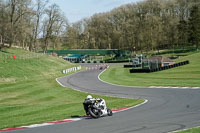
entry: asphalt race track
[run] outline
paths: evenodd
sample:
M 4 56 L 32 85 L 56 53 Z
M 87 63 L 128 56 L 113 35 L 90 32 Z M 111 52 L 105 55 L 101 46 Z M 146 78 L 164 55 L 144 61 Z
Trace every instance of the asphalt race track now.
M 105 117 L 98 119 L 87 119 L 74 122 L 59 124 L 54 125 L 13 131 L 11 132 L 16 133 L 166 133 L 191 127 L 200 126 L 200 89 L 181 89 L 159 88 L 149 88 L 127 87 L 117 86 L 108 84 L 101 82 L 98 78 L 99 73 L 100 75 L 101 70 L 92 70 L 88 71 L 82 71 L 72 75 L 65 77 L 59 78 L 58 81 L 64 86 L 71 87 L 71 88 L 92 93 L 112 96 L 132 98 L 141 98 L 149 100 L 147 103 L 141 106 L 125 111 L 114 114 L 112 117 Z

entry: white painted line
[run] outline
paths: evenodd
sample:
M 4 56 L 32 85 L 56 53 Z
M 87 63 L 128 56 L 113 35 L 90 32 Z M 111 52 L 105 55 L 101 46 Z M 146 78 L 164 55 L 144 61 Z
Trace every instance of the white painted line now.
M 200 89 L 200 87 L 180 87 L 166 86 L 150 86 L 146 88 L 160 88 L 173 89 Z
M 27 126 L 23 126 L 21 127 L 29 128 L 33 128 L 45 126 L 54 125 L 53 123 L 44 123 L 40 124 L 35 124 Z
M 100 75 L 107 70 L 108 67 L 109 69 L 109 66 L 98 75 L 98 79 L 102 82 L 108 84 L 115 86 L 126 87 L 130 88 L 131 87 L 135 87 L 137 86 L 127 86 L 115 84 L 104 81 L 100 78 Z M 136 87 L 138 88 L 142 88 L 143 87 Z
M 132 107 L 130 107 L 126 109 L 118 111 L 113 112 L 116 113 L 128 110 L 138 107 L 147 103 L 148 101 L 146 98 L 145 101 L 143 103 L 136 105 Z
M 67 87 L 65 86 L 57 80 L 59 79 L 57 77 L 56 79 L 57 83 L 63 87 Z
M 150 86 L 145 88 L 160 88 L 173 89 L 200 89 L 200 87 L 179 87 L 165 86 Z M 108 69 L 103 70 L 98 76 L 98 78 L 101 82 L 105 82 L 104 83 L 116 86 L 127 87 L 132 87 L 143 88 L 145 87 L 133 86 L 128 86 L 115 84 L 104 81 L 100 78 L 100 75 Z M 109 69 L 109 66 L 108 67 Z
M 65 120 L 78 121 L 82 119 L 80 118 L 75 118 L 71 119 L 63 119 Z

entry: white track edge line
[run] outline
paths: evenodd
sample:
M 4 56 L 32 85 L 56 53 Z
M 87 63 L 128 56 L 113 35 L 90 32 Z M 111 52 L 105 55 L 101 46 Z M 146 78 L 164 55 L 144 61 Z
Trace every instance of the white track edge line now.
M 159 88 L 174 89 L 181 89 L 179 90 L 184 89 L 192 89 L 190 90 L 200 89 L 200 87 L 177 87 L 163 86 L 151 86 L 147 87 L 137 86 L 131 86 L 121 85 L 110 83 L 105 81 L 100 78 L 100 75 L 108 69 L 106 69 L 104 70 L 98 75 L 98 79 L 102 82 L 104 82 L 104 83 L 116 86 L 124 87 L 128 87 L 128 88 L 132 87 L 137 88 L 135 87 L 140 88 Z M 109 66 L 108 67 L 109 69 Z

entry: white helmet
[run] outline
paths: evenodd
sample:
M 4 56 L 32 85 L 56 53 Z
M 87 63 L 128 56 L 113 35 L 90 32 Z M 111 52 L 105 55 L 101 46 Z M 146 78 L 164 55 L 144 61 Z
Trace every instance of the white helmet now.
M 85 98 L 88 99 L 92 99 L 92 97 L 93 96 L 89 95 Z

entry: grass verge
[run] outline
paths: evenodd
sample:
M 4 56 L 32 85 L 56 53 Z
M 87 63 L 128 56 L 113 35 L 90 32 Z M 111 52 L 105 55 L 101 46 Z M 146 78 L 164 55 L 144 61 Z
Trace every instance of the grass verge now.
M 199 60 L 200 54 L 198 51 L 198 53 L 192 54 L 177 60 L 175 61 L 178 62 L 185 60 L 189 60 L 191 64 L 183 66 L 163 71 L 156 72 L 152 73 L 132 73 L 132 75 L 129 71 L 129 68 L 123 68 L 121 64 L 120 66 L 115 65 L 111 65 L 110 68 L 101 75 L 100 76 L 101 79 L 107 82 L 113 83 L 114 84 L 132 86 L 177 86 L 196 87 L 200 87 L 200 64 Z
M 82 103 L 85 98 L 88 94 L 72 90 L 72 89 L 63 87 L 58 84 L 55 79 L 58 77 L 64 76 L 61 72 L 62 69 L 65 69 L 76 66 L 74 64 L 68 63 L 65 61 L 56 57 L 40 55 L 22 50 L 18 49 L 7 49 L 2 52 L 0 50 L 0 129 L 15 127 L 45 122 L 50 121 L 58 120 L 66 118 L 70 118 L 74 116 L 81 116 L 85 114 L 83 108 Z M 127 99 L 111 97 L 107 97 L 103 96 L 93 95 L 95 97 L 102 97 L 106 100 L 108 107 L 113 108 L 128 107 L 136 105 L 141 103 L 145 100 L 139 99 Z M 16 55 L 16 59 L 13 59 L 12 55 Z
M 196 128 L 194 128 L 182 131 L 176 133 L 200 133 L 200 127 Z

